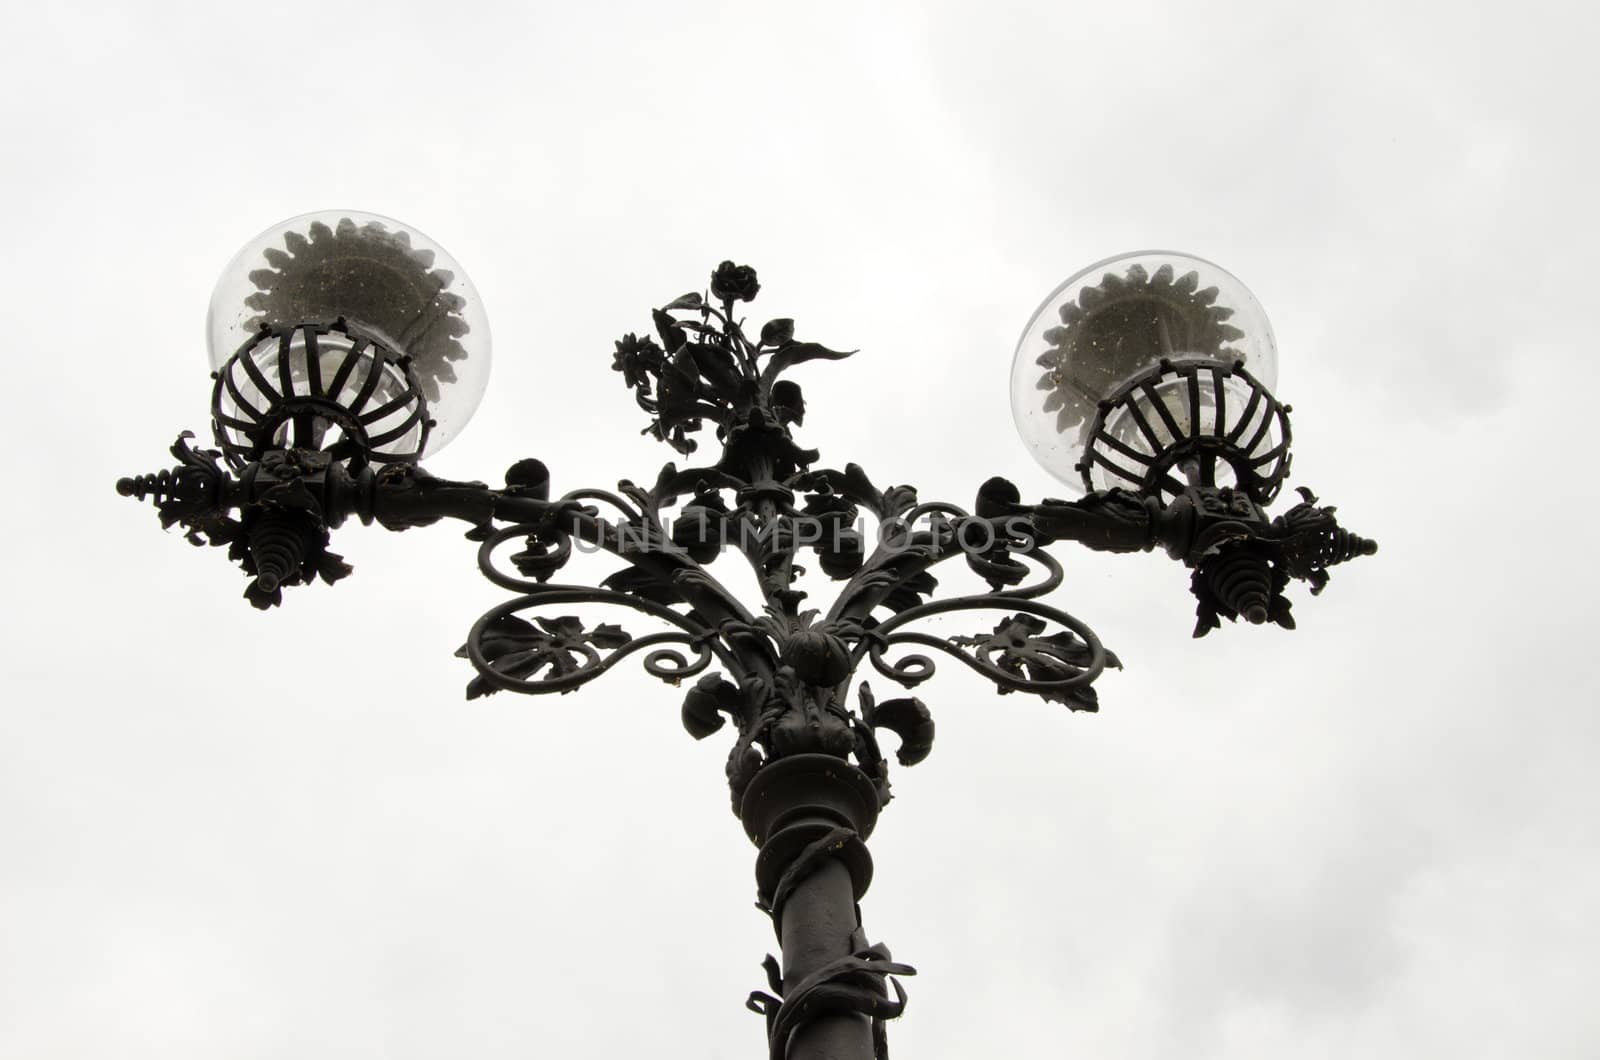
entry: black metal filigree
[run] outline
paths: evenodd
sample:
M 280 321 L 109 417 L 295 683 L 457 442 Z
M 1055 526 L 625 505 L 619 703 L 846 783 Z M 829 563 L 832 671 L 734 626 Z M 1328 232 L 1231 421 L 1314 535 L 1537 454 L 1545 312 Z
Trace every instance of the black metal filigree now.
M 937 600 L 908 610 L 876 626 L 863 644 L 865 654 L 879 672 L 908 688 L 919 685 L 934 675 L 936 668 L 931 657 L 915 652 L 891 662 L 886 653 L 895 646 L 916 645 L 947 654 L 992 681 L 1001 694 L 1024 690 L 1080 710 L 1098 710 L 1092 683 L 1107 666 L 1120 669 L 1120 663 L 1087 626 L 1060 610 L 1008 593 Z M 929 617 L 953 611 L 1011 611 L 987 634 L 942 637 L 904 627 Z M 1044 634 L 1050 622 L 1063 627 L 1059 632 Z
M 544 672 L 551 681 L 564 682 L 562 691 L 572 691 L 577 684 L 566 679 L 582 676 L 585 671 L 602 668 L 603 662 L 599 649 L 615 650 L 624 647 L 634 638 L 614 624 L 601 624 L 590 630 L 577 617 L 537 618 L 531 623 L 513 614 L 502 614 L 485 625 L 477 640 L 479 654 L 495 673 L 518 682 L 528 682 Z M 469 699 L 499 691 L 498 687 L 481 676 L 468 684 L 467 695 Z M 464 645 L 457 653 L 462 658 L 470 654 Z
M 1243 495 L 1224 490 L 1191 490 L 1193 509 L 1202 513 L 1194 542 L 1190 546 L 1191 588 L 1198 602 L 1196 638 L 1220 627 L 1221 619 L 1243 619 L 1253 624 L 1271 622 L 1290 630 L 1296 626 L 1284 591 L 1292 580 L 1307 580 L 1313 595 L 1320 594 L 1330 578 L 1326 568 L 1377 552 L 1377 544 L 1337 525 L 1334 507 L 1317 507 L 1313 493 L 1301 487 L 1302 502 L 1271 521 Z
M 228 554 L 251 579 L 243 595 L 253 606 L 263 610 L 281 603 L 283 588 L 319 579 L 330 584 L 352 572 L 340 555 L 329 550 L 329 526 L 324 510 L 330 495 L 349 490 L 354 484 L 326 453 L 303 450 L 271 450 L 249 465 L 239 480 L 234 480 L 219 466 L 220 452 L 189 447 L 190 434 L 185 432 L 171 449 L 181 463 L 176 469 L 121 480 L 117 486 L 124 495 L 153 499 L 164 527 L 183 524 L 190 543 L 228 547 Z M 226 514 L 231 506 L 240 509 L 238 520 Z
M 1069 631 L 1044 635 L 1047 623 L 1033 615 L 1017 614 L 1001 620 L 988 635 L 951 637 L 950 642 L 953 646 L 971 648 L 978 659 L 1015 678 L 1026 679 L 1042 698 L 1062 703 L 1074 710 L 1099 711 L 1098 698 L 1092 684 L 1076 683 L 1095 661 L 1095 653 L 1089 644 Z M 1103 652 L 1103 664 L 1120 668 L 1120 664 L 1112 654 Z M 1016 689 L 1003 685 L 999 690 L 1003 694 Z
M 226 514 L 230 508 L 232 480 L 220 465 L 221 454 L 219 450 L 195 449 L 190 443 L 194 433 L 186 431 L 180 434 L 169 450 L 179 462 L 176 467 L 149 474 L 122 478 L 117 485 L 119 495 L 152 500 L 164 530 L 181 523 L 186 539 L 195 545 L 226 545 L 237 533 L 237 523 Z
M 1248 494 L 1258 505 L 1272 502 L 1290 471 L 1292 434 L 1288 406 L 1281 403 L 1238 362 L 1161 359 L 1156 367 L 1128 382 L 1099 403 L 1093 417 L 1082 432 L 1084 452 L 1078 467 L 1086 490 L 1093 490 L 1096 473 L 1110 484 L 1169 502 L 1184 493 L 1187 484 L 1209 487 L 1230 485 Z
M 238 470 L 272 450 L 290 447 L 325 451 L 355 472 L 370 464 L 413 463 L 420 459 L 434 426 L 412 358 L 398 353 L 369 332 L 340 318 L 327 323 L 303 322 L 273 326 L 265 325 L 216 372 L 212 400 L 213 433 L 229 466 Z
M 652 676 L 672 685 L 703 673 L 719 654 L 725 663 L 733 659 L 695 617 L 619 592 L 546 584 L 530 594 L 506 602 L 478 619 L 457 655 L 471 662 L 479 675 L 468 684 L 468 699 L 503 690 L 534 694 L 571 691 L 613 669 L 621 660 L 642 652 L 644 669 Z M 556 604 L 608 604 L 643 613 L 676 628 L 640 636 L 631 635 L 615 623 L 602 623 L 588 629 L 580 618 L 571 615 L 543 616 L 533 613 Z M 679 648 L 687 648 L 693 654 L 687 657 Z

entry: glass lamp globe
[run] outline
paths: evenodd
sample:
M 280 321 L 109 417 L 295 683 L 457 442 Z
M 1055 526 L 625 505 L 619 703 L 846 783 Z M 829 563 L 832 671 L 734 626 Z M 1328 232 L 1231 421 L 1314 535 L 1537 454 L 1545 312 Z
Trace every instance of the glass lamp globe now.
M 1040 464 L 1075 491 L 1130 485 L 1136 475 L 1117 472 L 1085 455 L 1091 441 L 1135 471 L 1159 464 L 1164 453 L 1197 436 L 1232 437 L 1253 452 L 1269 452 L 1281 440 L 1269 391 L 1276 381 L 1276 344 L 1264 310 L 1242 282 L 1216 264 L 1182 252 L 1142 251 L 1107 258 L 1071 276 L 1046 298 L 1024 328 L 1012 364 L 1011 390 L 1013 414 L 1020 436 Z M 1218 486 L 1231 484 L 1235 470 L 1224 460 L 1205 470 Z
M 209 360 L 218 380 L 212 409 L 219 442 L 232 463 L 250 459 L 263 446 L 330 448 L 365 462 L 410 461 L 435 452 L 460 431 L 483 397 L 490 363 L 490 333 L 480 297 L 463 269 L 441 246 L 411 225 L 378 215 L 348 210 L 305 214 L 273 225 L 243 247 L 222 273 L 211 298 L 207 320 Z

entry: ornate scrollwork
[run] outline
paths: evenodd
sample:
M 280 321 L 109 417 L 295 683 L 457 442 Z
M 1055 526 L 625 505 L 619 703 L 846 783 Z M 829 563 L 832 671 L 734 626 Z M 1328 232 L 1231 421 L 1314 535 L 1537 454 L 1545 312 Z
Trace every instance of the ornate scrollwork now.
M 703 673 L 717 656 L 733 661 L 716 641 L 713 633 L 685 614 L 623 594 L 572 586 L 548 585 L 536 593 L 513 599 L 489 611 L 476 622 L 457 656 L 469 659 L 479 674 L 468 686 L 468 699 L 504 690 L 528 693 L 570 692 L 607 672 L 625 658 L 645 651 L 644 666 L 649 675 L 674 685 Z M 678 629 L 635 637 L 616 624 L 604 623 L 589 628 L 576 616 L 522 618 L 519 613 L 562 603 L 600 603 L 624 606 L 667 622 Z M 693 656 L 686 656 L 673 646 L 688 647 Z
M 873 628 L 862 641 L 866 656 L 880 673 L 906 687 L 915 687 L 934 675 L 936 668 L 932 657 L 916 652 L 890 662 L 885 653 L 896 645 L 918 645 L 948 654 L 992 681 L 1001 694 L 1024 690 L 1077 710 L 1096 711 L 1099 706 L 1093 683 L 1107 665 L 1120 669 L 1120 663 L 1087 626 L 1066 613 L 1033 600 L 999 593 L 935 601 L 903 612 Z M 936 614 L 970 610 L 1012 611 L 986 635 L 941 637 L 901 627 Z M 1063 626 L 1064 630 L 1046 635 L 1047 620 Z
M 988 635 L 951 637 L 948 642 L 953 646 L 972 649 L 973 657 L 985 664 L 980 672 L 992 674 L 997 670 L 1025 683 L 1017 686 L 1002 685 L 998 690 L 1003 694 L 1020 688 L 1035 692 L 1045 699 L 1063 703 L 1074 710 L 1098 711 L 1098 698 L 1090 682 L 1096 674 L 1089 669 L 1096 661 L 1094 647 L 1069 631 L 1045 635 L 1046 623 L 1034 616 L 1020 613 L 1002 619 Z M 1101 651 L 1098 664 L 1121 667 L 1113 654 Z
M 557 681 L 592 670 L 603 670 L 606 664 L 598 649 L 617 650 L 631 642 L 633 637 L 617 625 L 602 624 L 588 630 L 577 617 L 536 618 L 531 623 L 513 614 L 502 614 L 484 626 L 479 642 L 480 654 L 492 671 L 508 679 L 525 683 L 546 670 L 550 679 Z M 481 675 L 468 684 L 468 699 L 499 691 L 498 687 Z M 470 654 L 464 646 L 457 655 Z M 561 689 L 571 692 L 574 685 Z
M 623 336 L 612 361 L 651 419 L 648 431 L 687 455 L 708 420 L 722 448 L 713 465 L 664 465 L 652 482 L 552 495 L 549 471 L 540 460 L 520 460 L 507 471 L 504 488 L 438 479 L 410 462 L 352 471 L 314 451 L 270 448 L 231 477 L 210 451 L 175 445 L 179 467 L 118 484 L 128 495 L 154 496 L 163 524 L 183 523 L 190 541 L 226 545 L 253 579 L 249 596 L 259 607 L 278 602 L 281 585 L 342 577 L 350 569 L 327 548 L 329 531 L 351 514 L 397 531 L 451 517 L 468 522 L 485 577 L 516 596 L 479 619 L 462 650 L 477 672 L 468 694 L 568 692 L 638 654 L 649 673 L 669 683 L 698 678 L 683 700 L 682 723 L 698 739 L 736 722 L 728 773 L 735 798 L 758 769 L 777 758 L 817 752 L 858 761 L 887 798 L 886 768 L 875 739 L 881 729 L 899 733 L 902 765 L 922 759 L 932 742 L 932 714 L 915 698 L 876 703 L 855 674 L 864 661 L 901 686 L 914 687 L 934 675 L 936 654 L 953 656 L 1006 692 L 1028 691 L 1078 710 L 1095 710 L 1094 678 L 1115 661 L 1084 624 L 1039 601 L 1060 586 L 1064 571 L 1047 546 L 1070 539 L 1107 552 L 1164 549 L 1191 568 L 1202 633 L 1231 617 L 1292 624 L 1283 589 L 1298 578 L 1320 592 L 1330 567 L 1376 547 L 1343 529 L 1314 497 L 1272 519 L 1248 490 L 1212 486 L 1201 469 L 1178 495 L 1107 489 L 1076 500 L 1025 504 L 1013 483 L 994 477 L 980 486 L 973 509 L 920 498 L 910 485 L 877 486 L 856 463 L 828 469 L 790 436 L 805 416 L 803 394 L 784 374 L 794 364 L 849 355 L 795 338 L 793 320 L 778 317 L 748 337 L 733 310 L 760 290 L 755 270 L 724 261 L 705 292 L 685 295 L 652 312 L 656 337 Z M 668 631 L 639 636 L 612 622 L 591 627 L 549 606 L 582 603 L 620 606 L 667 623 Z M 910 627 L 921 619 L 968 609 L 998 612 L 999 622 L 985 634 L 940 637 Z M 620 566 L 591 586 L 556 583 L 580 544 L 616 557 Z M 992 591 L 940 600 L 935 568 L 959 555 Z M 762 599 L 748 608 L 711 570 L 731 554 L 753 570 Z M 839 587 L 827 610 L 805 609 L 804 567 L 812 562 Z M 857 705 L 847 701 L 852 682 L 861 688 Z

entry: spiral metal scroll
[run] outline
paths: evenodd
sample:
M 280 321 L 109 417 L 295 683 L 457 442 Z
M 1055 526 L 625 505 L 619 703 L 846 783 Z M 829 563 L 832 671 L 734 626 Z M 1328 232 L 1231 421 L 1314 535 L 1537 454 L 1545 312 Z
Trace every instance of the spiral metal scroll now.
M 481 677 L 469 689 L 469 696 L 500 690 L 537 694 L 572 691 L 607 672 L 627 657 L 647 650 L 642 664 L 649 675 L 673 685 L 704 672 L 715 657 L 732 667 L 736 662 L 717 641 L 715 632 L 672 609 L 621 593 L 576 586 L 547 585 L 538 592 L 512 599 L 483 614 L 472 628 L 459 654 L 468 658 Z M 518 617 L 521 613 L 560 603 L 606 604 L 626 607 L 676 625 L 678 629 L 635 637 L 616 626 L 602 625 L 588 630 L 574 616 L 535 617 L 536 626 Z M 693 653 L 690 657 L 668 645 L 686 647 Z M 545 677 L 519 676 L 519 670 Z
M 1064 568 L 1058 559 L 1036 543 L 1028 548 L 1006 548 L 1001 559 L 1005 564 L 1018 572 L 1017 582 L 1026 579 L 1026 566 L 1018 561 L 1026 561 L 1042 568 L 1042 577 L 1035 581 L 1024 584 L 1018 584 L 1004 590 L 1003 594 L 1006 599 L 1035 600 L 1053 593 L 1064 581 Z M 988 576 L 984 564 L 995 562 L 984 555 L 967 554 L 967 564 L 982 576 Z M 993 599 L 992 594 L 979 599 Z
M 864 655 L 881 674 L 909 688 L 933 676 L 937 667 L 929 655 L 915 652 L 890 661 L 885 654 L 898 645 L 918 645 L 948 654 L 993 682 L 1002 694 L 1018 691 L 1031 692 L 1085 711 L 1099 708 L 1092 684 L 1108 665 L 1120 668 L 1120 663 L 1086 624 L 1061 610 L 1020 595 L 1008 593 L 973 595 L 928 602 L 901 612 L 870 629 L 855 652 L 858 662 Z M 939 614 L 984 610 L 1007 613 L 990 635 L 943 637 L 902 627 Z M 1063 626 L 1066 632 L 1044 634 L 1047 621 Z
M 644 651 L 643 667 L 651 676 L 671 684 L 703 674 L 715 657 L 735 673 L 740 671 L 739 663 L 714 630 L 695 616 L 642 597 L 607 589 L 542 581 L 563 564 L 572 551 L 571 534 L 531 524 L 517 524 L 500 529 L 482 541 L 479 551 L 479 568 L 492 583 L 522 594 L 488 611 L 474 624 L 459 654 L 469 659 L 480 676 L 469 687 L 469 696 L 501 690 L 537 694 L 571 691 L 602 675 L 626 658 Z M 651 616 L 678 628 L 637 637 L 617 626 L 603 625 L 588 630 L 575 616 L 532 616 L 532 624 L 520 616 L 552 605 L 573 603 L 618 606 Z M 534 571 L 533 577 L 518 577 L 496 567 L 495 552 L 502 545 L 522 537 L 541 550 L 536 557 L 527 551 L 512 559 L 520 568 Z M 599 497 L 627 511 L 621 499 L 608 495 Z M 576 505 L 580 497 L 562 498 Z

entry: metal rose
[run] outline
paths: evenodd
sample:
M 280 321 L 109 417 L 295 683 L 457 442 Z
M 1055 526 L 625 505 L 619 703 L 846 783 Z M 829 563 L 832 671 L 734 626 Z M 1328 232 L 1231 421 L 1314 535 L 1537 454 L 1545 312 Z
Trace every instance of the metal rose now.
M 732 260 L 724 260 L 712 274 L 710 286 L 712 294 L 726 302 L 753 300 L 760 288 L 756 272 L 752 267 L 745 265 L 736 265 Z

